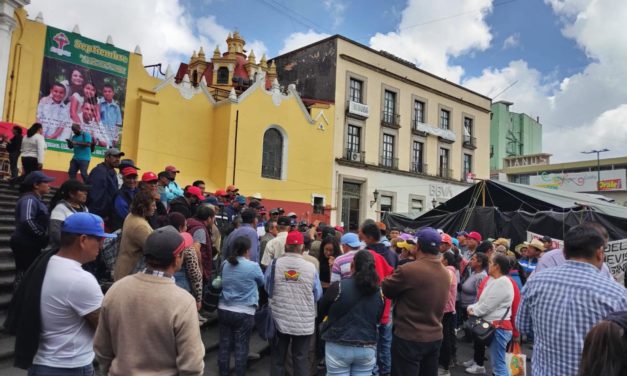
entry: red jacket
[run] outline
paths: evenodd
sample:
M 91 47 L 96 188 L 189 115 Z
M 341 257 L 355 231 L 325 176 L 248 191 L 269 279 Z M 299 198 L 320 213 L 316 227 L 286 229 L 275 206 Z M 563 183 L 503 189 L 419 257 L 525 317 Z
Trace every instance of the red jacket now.
M 375 251 L 369 250 L 374 257 L 375 261 L 375 269 L 378 275 L 381 283 L 387 276 L 393 274 L 394 270 L 389 264 L 384 257 Z M 381 318 L 381 324 L 385 324 L 389 323 L 390 315 L 391 304 L 391 300 L 385 297 L 384 311 Z
M 520 334 L 515 325 L 515 321 L 518 309 L 520 302 L 520 291 L 518 287 L 516 282 L 509 276 L 508 277 L 513 286 L 514 293 L 514 297 L 511 309 L 511 316 L 509 322 L 503 322 L 497 326 L 504 329 L 513 331 L 513 337 L 519 337 Z M 489 277 L 483 279 L 478 288 L 477 298 L 478 300 L 488 281 Z

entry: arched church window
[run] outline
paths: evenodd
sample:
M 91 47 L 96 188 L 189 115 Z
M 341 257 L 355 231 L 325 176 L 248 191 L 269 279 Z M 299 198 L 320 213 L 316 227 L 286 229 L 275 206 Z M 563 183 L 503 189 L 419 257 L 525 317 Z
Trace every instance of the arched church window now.
M 276 128 L 270 128 L 264 133 L 263 144 L 262 169 L 262 177 L 276 179 L 281 179 L 283 159 L 283 149 L 284 143 L 283 136 Z

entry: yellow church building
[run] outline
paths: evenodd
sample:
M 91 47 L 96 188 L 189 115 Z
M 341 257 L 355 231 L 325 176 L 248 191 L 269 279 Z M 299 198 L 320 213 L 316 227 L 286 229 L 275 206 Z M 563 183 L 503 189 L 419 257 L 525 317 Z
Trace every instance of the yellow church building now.
M 64 182 L 72 154 L 65 145 L 66 128 L 79 121 L 98 141 L 98 147 L 89 167 L 97 165 L 106 147 L 117 146 L 142 169 L 140 173 L 147 171 L 160 172 L 166 165 L 175 165 L 181 172 L 176 181 L 183 186 L 204 179 L 208 190 L 221 189 L 228 185 L 236 185 L 242 194 L 261 193 L 265 208 L 282 207 L 297 214 L 303 220 L 329 220 L 334 159 L 333 144 L 335 108 L 333 104 L 309 102 L 305 105 L 293 85 L 281 88 L 274 63 L 268 64 L 265 55 L 257 62 L 253 51 L 246 55 L 244 38 L 236 32 L 227 37 L 227 50 L 222 54 L 217 47 L 208 61 L 202 47 L 175 71 L 169 68 L 164 77 L 153 77 L 145 70 L 139 48 L 132 52 L 121 50 L 110 44 L 86 38 L 75 32 L 60 30 L 28 18 L 24 9 L 16 9 L 9 45 L 1 45 L 2 53 L 8 55 L 6 77 L 2 77 L 5 88 L 0 97 L 2 121 L 26 127 L 37 121 L 44 122 L 47 146 L 43 170 L 58 177 L 57 182 Z M 65 99 L 55 102 L 52 89 L 64 92 Z M 0 58 L 0 72 L 5 72 Z

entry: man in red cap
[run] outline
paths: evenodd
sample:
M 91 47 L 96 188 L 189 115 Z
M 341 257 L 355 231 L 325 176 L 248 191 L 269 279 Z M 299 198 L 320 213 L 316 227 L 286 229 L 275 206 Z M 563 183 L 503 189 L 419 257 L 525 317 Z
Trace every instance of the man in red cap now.
M 121 228 L 127 215 L 128 215 L 131 203 L 137 191 L 137 185 L 138 171 L 132 167 L 126 167 L 121 170 L 123 181 L 122 187 L 118 191 L 114 199 L 114 209 L 109 222 L 109 227 L 111 231 L 115 231 Z
M 176 175 L 181 172 L 174 166 L 170 165 L 165 167 L 165 171 L 169 174 L 169 178 L 170 182 L 167 187 L 168 187 L 169 191 L 177 197 L 182 197 L 184 194 L 184 190 L 176 183 L 175 178 L 176 180 Z
M 201 190 L 197 187 L 193 186 L 189 186 L 182 197 L 178 197 L 170 202 L 170 212 L 178 212 L 184 215 L 186 219 L 193 216 L 200 202 L 204 200 Z
M 311 338 L 315 331 L 316 303 L 322 294 L 322 290 L 318 274 L 314 265 L 303 258 L 304 239 L 303 234 L 297 231 L 292 231 L 287 234 L 285 242 L 285 255 L 273 261 L 267 269 L 265 275 L 266 281 L 265 285 L 276 326 L 277 332 L 271 347 L 272 356 L 271 375 L 283 375 L 288 348 L 291 344 L 294 375 L 310 375 L 308 354 Z
M 155 229 L 159 227 L 158 220 L 159 216 L 167 215 L 167 208 L 161 200 L 161 196 L 158 190 L 158 182 L 159 178 L 154 172 L 148 171 L 143 174 L 141 180 L 138 184 L 139 191 L 146 192 L 150 194 L 154 197 L 157 208 L 153 216 L 148 219 L 149 222 L 152 228 Z

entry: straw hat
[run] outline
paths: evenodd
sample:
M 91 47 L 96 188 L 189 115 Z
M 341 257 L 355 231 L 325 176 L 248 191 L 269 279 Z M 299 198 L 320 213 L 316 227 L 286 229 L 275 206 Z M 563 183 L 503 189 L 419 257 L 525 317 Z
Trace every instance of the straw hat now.
M 545 251 L 546 249 L 543 243 L 538 239 L 533 239 L 532 241 L 528 243 L 529 248 L 530 247 L 533 247 L 541 251 Z

